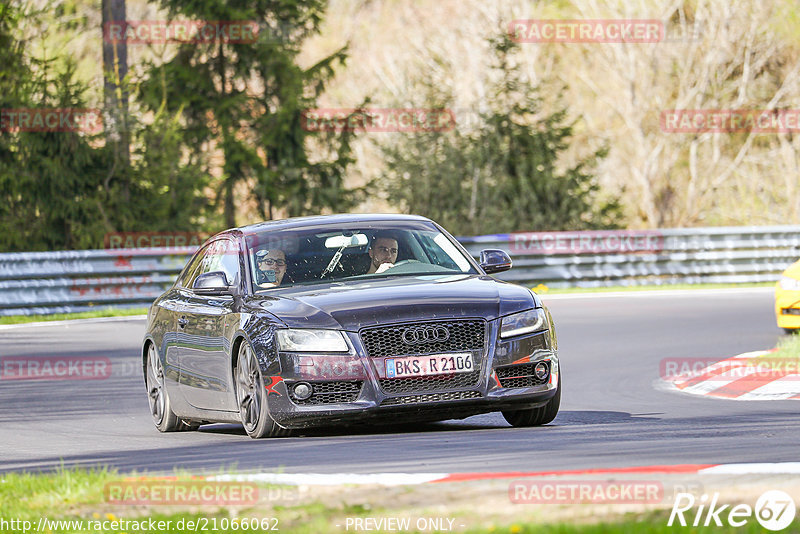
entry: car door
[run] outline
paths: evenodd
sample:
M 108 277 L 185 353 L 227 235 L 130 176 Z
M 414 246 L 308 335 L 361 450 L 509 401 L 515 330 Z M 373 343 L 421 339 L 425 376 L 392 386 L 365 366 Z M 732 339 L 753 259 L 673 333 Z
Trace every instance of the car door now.
M 182 317 L 186 300 L 189 294 L 186 290 L 193 282 L 199 274 L 202 259 L 207 250 L 207 246 L 197 251 L 184 268 L 173 287 L 164 296 L 159 302 L 160 311 L 159 316 L 163 315 L 165 324 L 163 326 L 165 332 L 162 346 L 165 356 L 165 365 L 164 372 L 173 382 L 180 382 L 180 357 L 182 348 L 185 343 Z
M 180 389 L 187 402 L 196 408 L 229 411 L 236 411 L 231 370 L 229 341 L 226 335 L 229 326 L 239 319 L 235 311 L 235 301 L 232 295 L 199 295 L 190 288 L 183 288 L 184 294 L 183 305 L 178 321 L 182 336 L 180 351 Z M 195 277 L 210 272 L 223 271 L 230 285 L 240 286 L 241 276 L 238 243 L 233 239 L 221 238 L 210 243 Z

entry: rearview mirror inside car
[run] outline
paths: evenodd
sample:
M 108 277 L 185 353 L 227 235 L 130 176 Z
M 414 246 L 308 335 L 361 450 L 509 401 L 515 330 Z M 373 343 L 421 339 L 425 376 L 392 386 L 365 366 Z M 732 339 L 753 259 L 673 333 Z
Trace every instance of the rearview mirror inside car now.
M 351 236 L 342 235 L 332 236 L 326 239 L 325 244 L 325 248 L 337 249 L 344 246 L 347 248 L 366 245 L 369 241 L 367 235 L 360 233 L 358 233 Z

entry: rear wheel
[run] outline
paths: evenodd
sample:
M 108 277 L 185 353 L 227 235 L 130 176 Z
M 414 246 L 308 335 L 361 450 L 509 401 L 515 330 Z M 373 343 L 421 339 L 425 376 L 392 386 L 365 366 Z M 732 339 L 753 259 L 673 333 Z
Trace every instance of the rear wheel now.
M 515 427 L 523 427 L 544 425 L 554 420 L 559 410 L 561 395 L 561 378 L 559 375 L 559 383 L 556 390 L 555 396 L 550 399 L 545 405 L 537 408 L 514 410 L 507 410 L 502 412 L 503 416 L 509 424 Z
M 170 432 L 192 430 L 199 428 L 199 424 L 184 421 L 180 419 L 173 413 L 168 393 L 166 388 L 162 363 L 156 352 L 154 345 L 150 343 L 148 347 L 146 367 L 146 385 L 151 415 L 156 428 L 162 432 Z
M 267 407 L 267 396 L 260 366 L 248 342 L 244 340 L 240 345 L 235 372 L 236 380 L 236 394 L 242 423 L 248 435 L 252 438 L 275 437 L 288 435 L 289 431 L 279 426 L 270 416 Z
M 798 329 L 790 328 L 783 328 L 784 332 L 789 335 L 796 334 L 797 334 L 799 330 Z

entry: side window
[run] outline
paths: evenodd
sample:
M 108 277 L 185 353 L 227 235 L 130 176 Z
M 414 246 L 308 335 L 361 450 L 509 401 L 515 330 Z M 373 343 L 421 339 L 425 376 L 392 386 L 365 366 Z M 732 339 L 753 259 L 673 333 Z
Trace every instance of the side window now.
M 194 281 L 200 273 L 199 270 L 202 259 L 208 250 L 208 246 L 201 248 L 198 252 L 197 251 L 185 268 L 178 282 L 178 286 L 184 288 L 191 288 Z
M 229 284 L 234 284 L 238 282 L 239 268 L 239 253 L 237 244 L 231 240 L 225 239 L 220 239 L 210 244 L 208 251 L 203 257 L 198 275 L 210 272 L 221 271 L 225 273 L 227 280 Z

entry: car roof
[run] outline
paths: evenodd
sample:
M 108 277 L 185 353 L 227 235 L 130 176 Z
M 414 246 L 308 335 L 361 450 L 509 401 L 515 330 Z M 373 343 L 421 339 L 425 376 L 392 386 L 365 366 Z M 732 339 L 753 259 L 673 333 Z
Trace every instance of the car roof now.
M 346 223 L 371 222 L 412 221 L 425 221 L 432 222 L 428 218 L 417 215 L 393 214 L 337 214 L 333 215 L 309 216 L 267 221 L 237 228 L 226 231 L 229 232 L 255 233 L 264 230 L 272 230 L 296 228 L 301 228 L 305 226 L 316 226 L 322 224 L 329 224 L 333 225 Z

